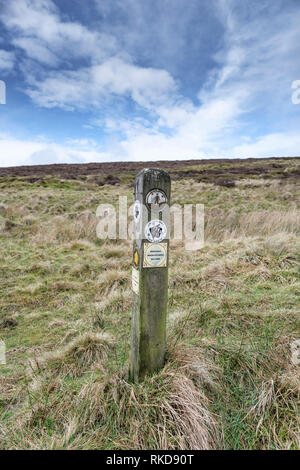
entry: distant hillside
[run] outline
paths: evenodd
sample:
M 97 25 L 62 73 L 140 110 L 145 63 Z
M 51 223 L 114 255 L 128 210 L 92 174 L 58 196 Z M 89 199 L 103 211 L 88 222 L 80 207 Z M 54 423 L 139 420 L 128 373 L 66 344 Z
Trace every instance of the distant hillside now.
M 247 177 L 264 178 L 291 179 L 295 180 L 300 178 L 299 162 L 300 157 L 274 158 L 221 159 L 147 162 L 117 162 L 78 164 L 61 164 L 30 166 L 6 167 L 0 168 L 0 178 L 16 178 L 25 179 L 29 183 L 44 183 L 51 177 L 67 180 L 82 180 L 97 184 L 101 186 L 105 184 L 132 183 L 137 172 L 146 167 L 160 167 L 169 171 L 173 179 L 184 178 L 191 178 L 199 182 L 209 182 L 223 186 L 233 186 L 235 180 Z

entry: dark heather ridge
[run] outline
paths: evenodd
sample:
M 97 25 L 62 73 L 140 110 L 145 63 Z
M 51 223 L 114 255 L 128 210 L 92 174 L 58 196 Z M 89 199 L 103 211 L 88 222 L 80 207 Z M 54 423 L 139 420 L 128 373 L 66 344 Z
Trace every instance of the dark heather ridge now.
M 181 178 L 191 178 L 199 182 L 206 182 L 227 187 L 233 187 L 236 179 L 250 177 L 285 180 L 300 180 L 300 171 L 297 165 L 286 172 L 286 164 L 288 160 L 298 161 L 300 157 L 293 157 L 273 158 L 224 159 L 159 161 L 137 162 L 113 162 L 78 164 L 60 164 L 7 167 L 0 168 L 0 178 L 26 178 L 28 183 L 45 183 L 44 177 L 54 177 L 67 180 L 85 179 L 88 177 L 90 182 L 101 186 L 105 184 L 115 185 L 121 182 L 118 176 L 128 175 L 127 182 L 132 184 L 136 174 L 144 168 L 154 167 L 167 169 L 173 180 Z

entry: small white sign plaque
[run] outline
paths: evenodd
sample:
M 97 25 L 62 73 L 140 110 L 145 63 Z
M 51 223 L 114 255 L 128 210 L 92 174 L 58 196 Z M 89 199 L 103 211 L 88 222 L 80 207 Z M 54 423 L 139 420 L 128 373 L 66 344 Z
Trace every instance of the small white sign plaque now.
M 145 243 L 144 246 L 144 252 L 143 267 L 145 268 L 162 267 L 166 267 L 167 265 L 167 243 L 154 244 L 152 243 Z
M 133 267 L 132 270 L 132 289 L 135 294 L 139 295 L 139 270 L 138 270 Z

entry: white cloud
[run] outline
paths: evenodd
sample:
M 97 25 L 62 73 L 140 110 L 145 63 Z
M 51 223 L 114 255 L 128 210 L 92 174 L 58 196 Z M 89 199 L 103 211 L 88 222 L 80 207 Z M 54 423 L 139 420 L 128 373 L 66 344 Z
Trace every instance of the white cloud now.
M 12 43 L 15 47 L 23 50 L 30 59 L 41 66 L 46 65 L 46 68 L 36 67 L 32 61 L 26 66 L 22 60 L 21 69 L 29 86 L 27 93 L 38 105 L 46 107 L 61 107 L 65 109 L 87 108 L 91 106 L 101 106 L 103 100 L 116 95 L 130 97 L 139 105 L 148 108 L 154 103 L 158 104 L 167 99 L 169 92 L 175 90 L 175 82 L 171 76 L 166 70 L 140 66 L 134 63 L 127 52 L 120 47 L 116 38 L 107 32 L 103 33 L 73 21 L 62 21 L 60 12 L 52 0 L 12 0 L 6 4 L 0 17 L 6 28 L 14 35 Z M 84 60 L 88 65 L 84 67 L 72 61 Z M 67 63 L 69 70 L 65 70 L 60 66 Z
M 179 93 L 180 85 L 185 85 L 185 71 L 175 80 L 167 69 L 142 66 L 118 45 L 118 41 L 110 34 L 91 30 L 77 22 L 63 21 L 54 3 L 49 0 L 13 0 L 7 4 L 1 17 L 11 32 L 16 32 L 13 43 L 38 63 L 56 68 L 68 58 L 68 70 L 33 69 L 27 80 L 26 93 L 40 106 L 51 108 L 60 107 L 69 110 L 101 110 L 102 118 L 91 123 L 104 128 L 110 135 L 104 152 L 91 142 L 79 138 L 77 142 L 66 141 L 65 145 L 24 142 L 24 154 L 29 162 L 51 158 L 62 161 L 67 158 L 81 161 L 126 160 L 182 159 L 187 158 L 300 155 L 300 143 L 296 132 L 290 130 L 299 127 L 299 116 L 291 102 L 291 83 L 300 79 L 299 45 L 300 41 L 299 17 L 300 6 L 284 8 L 285 2 L 255 2 L 257 9 L 236 0 L 214 0 L 215 12 L 224 29 L 222 45 L 213 58 L 217 66 L 209 71 L 206 83 L 199 83 L 198 101 L 187 98 L 184 87 L 180 97 Z M 129 98 L 136 104 L 135 117 L 124 115 L 116 116 L 115 103 L 124 102 Z M 24 159 L 20 152 L 22 142 L 1 143 L 11 157 Z M 140 24 L 143 11 L 133 0 L 125 2 L 138 9 L 139 28 L 145 28 L 145 20 Z M 87 65 L 78 67 L 77 59 L 85 58 Z M 110 14 L 106 3 L 102 10 L 104 16 Z
M 262 104 L 267 106 L 273 103 L 282 105 L 283 99 L 287 105 L 290 100 L 286 100 L 290 93 L 290 83 L 300 75 L 300 61 L 297 60 L 299 53 L 300 31 L 299 26 L 300 8 L 296 4 L 294 8 L 285 8 L 285 2 L 280 2 L 276 5 L 270 2 L 261 2 L 255 9 L 232 0 L 228 2 L 222 0 L 216 1 L 217 10 L 220 14 L 225 28 L 224 45 L 216 56 L 220 67 L 215 85 L 216 91 L 220 88 L 227 92 L 239 86 L 249 93 L 252 106 Z M 257 101 L 259 96 L 261 103 Z
M 123 142 L 111 140 L 110 152 L 106 152 L 96 149 L 89 141 L 69 141 L 64 145 L 60 145 L 50 142 L 16 140 L 11 137 L 0 138 L 0 166 L 4 167 L 9 166 L 46 164 L 55 163 L 71 163 L 104 162 L 121 160 L 136 161 L 162 160 L 196 158 L 200 159 L 211 158 L 257 157 L 286 156 L 299 156 L 300 138 L 298 134 L 272 134 L 264 136 L 252 142 L 243 144 L 230 149 L 225 150 L 219 145 L 214 149 L 212 145 L 204 150 L 199 149 L 195 151 L 195 145 L 191 142 L 181 138 L 169 138 L 161 134 L 154 135 L 144 133 Z
M 73 57 L 80 58 L 89 58 L 93 60 L 101 60 L 116 51 L 116 39 L 107 34 L 102 34 L 97 31 L 91 31 L 85 26 L 77 22 L 66 21 L 62 21 L 60 17 L 59 11 L 52 0 L 11 0 L 4 5 L 0 15 L 0 19 L 8 30 L 12 31 L 16 37 L 13 41 L 14 45 L 23 49 L 29 58 L 37 60 L 43 64 L 47 64 L 53 66 L 57 65 L 64 60 L 69 60 Z
M 61 145 L 51 142 L 47 142 L 40 140 L 20 140 L 3 134 L 0 138 L 0 167 L 24 165 L 31 165 L 57 163 L 80 163 L 94 161 L 109 161 L 113 155 L 95 149 L 91 150 L 89 146 L 85 147 L 82 142 L 70 142 L 65 145 Z
M 3 50 L 0 49 L 0 72 L 7 72 L 12 70 L 14 66 L 15 62 L 15 56 L 14 52 Z
M 239 144 L 243 140 L 239 136 L 248 126 L 244 120 L 248 112 L 252 112 L 262 106 L 266 109 L 280 111 L 284 107 L 290 106 L 290 83 L 300 70 L 299 62 L 295 62 L 296 50 L 300 37 L 297 18 L 293 11 L 286 11 L 281 15 L 275 14 L 273 23 L 260 11 L 260 15 L 248 15 L 246 21 L 242 12 L 234 8 L 236 2 L 217 2 L 218 12 L 225 28 L 224 44 L 215 58 L 218 65 L 210 74 L 208 81 L 199 91 L 199 103 L 192 104 L 190 100 L 178 95 L 175 81 L 166 70 L 140 67 L 116 57 L 107 59 L 100 65 L 95 65 L 77 70 L 49 74 L 44 80 L 32 81 L 27 92 L 31 98 L 41 106 L 51 107 L 60 106 L 69 109 L 99 107 L 107 97 L 123 96 L 130 97 L 140 106 L 151 112 L 151 120 L 152 124 L 123 119 L 108 118 L 106 129 L 112 132 L 122 131 L 123 137 L 116 143 L 116 137 L 109 140 L 113 158 L 135 159 L 178 158 L 230 155 L 251 151 L 250 145 L 260 149 L 263 154 L 272 152 L 279 156 L 274 147 L 274 135 L 291 135 L 287 130 L 267 136 L 256 141 L 251 135 L 252 129 L 248 128 L 251 145 Z M 290 152 L 295 155 L 296 149 L 292 145 Z M 169 128 L 167 135 L 161 128 Z M 277 67 L 280 62 L 285 67 Z
M 93 139 L 90 139 L 84 138 L 82 139 L 68 139 L 66 140 L 66 144 L 74 147 L 85 149 L 89 149 L 93 147 L 98 147 L 98 146 L 97 142 Z
M 45 80 L 41 81 L 35 79 L 31 81 L 31 87 L 26 90 L 28 94 L 37 104 L 47 107 L 61 107 L 69 109 L 80 108 L 88 108 L 91 106 L 100 106 L 104 98 L 115 95 L 124 95 L 131 98 L 139 105 L 147 108 L 166 100 L 169 93 L 175 90 L 176 86 L 174 81 L 167 71 L 140 67 L 125 62 L 118 58 L 112 58 L 99 65 L 84 68 L 74 71 L 66 71 L 49 73 Z
M 254 141 L 237 146 L 232 149 L 232 157 L 264 157 L 279 156 L 283 157 L 294 156 L 300 156 L 300 137 L 299 133 L 292 133 L 288 132 L 286 133 L 276 133 L 265 135 L 254 140 Z
M 42 145 L 37 142 L 16 140 L 11 138 L 7 136 L 8 137 L 0 137 L 0 145 L 1 151 L 0 162 L 0 166 L 14 166 L 28 163 L 28 160 L 33 153 L 42 149 Z
M 43 64 L 51 65 L 52 66 L 56 66 L 58 63 L 57 57 L 42 43 L 37 39 L 31 38 L 21 37 L 19 38 L 13 39 L 12 44 L 17 47 L 22 49 L 28 54 L 30 58 L 34 59 Z
M 209 80 L 199 93 L 200 105 L 192 105 L 185 99 L 179 104 L 157 106 L 158 123 L 171 129 L 170 136 L 156 130 L 154 135 L 145 130 L 130 136 L 120 144 L 131 159 L 173 159 L 219 157 L 276 156 L 298 156 L 300 152 L 300 140 L 297 132 L 292 131 L 292 121 L 286 117 L 291 111 L 291 83 L 295 77 L 300 77 L 300 63 L 297 59 L 300 40 L 299 18 L 300 9 L 292 10 L 275 11 L 271 21 L 264 10 L 259 10 L 258 15 L 247 12 L 246 20 L 236 7 L 236 2 L 217 2 L 225 29 L 224 44 L 216 58 L 219 65 L 210 75 Z M 263 136 L 264 128 L 281 129 L 274 132 L 267 132 Z M 255 117 L 248 120 L 248 113 L 252 113 Z M 294 120 L 299 123 L 299 117 L 294 113 Z M 249 142 L 245 143 L 244 134 Z M 261 137 L 254 137 L 258 132 Z M 255 111 L 258 118 L 256 123 Z

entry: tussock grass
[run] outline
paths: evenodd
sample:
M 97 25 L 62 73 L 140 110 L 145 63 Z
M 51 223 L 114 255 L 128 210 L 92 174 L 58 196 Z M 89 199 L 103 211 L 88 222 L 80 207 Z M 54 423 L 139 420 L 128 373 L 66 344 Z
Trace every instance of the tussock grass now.
M 219 446 L 222 438 L 216 416 L 209 411 L 210 403 L 201 387 L 203 380 L 213 387 L 215 377 L 197 356 L 197 350 L 187 350 L 177 349 L 172 361 L 167 363 L 163 370 L 152 377 L 147 377 L 143 384 L 132 384 L 127 381 L 126 374 L 115 373 L 109 376 L 103 367 L 103 345 L 107 346 L 107 339 L 99 336 L 85 337 L 72 342 L 61 351 L 49 354 L 36 363 L 30 372 L 29 395 L 30 411 L 26 412 L 20 410 L 17 422 L 11 423 L 9 441 L 12 448 L 71 448 L 176 449 L 213 449 Z M 83 382 L 77 379 L 85 372 L 93 365 L 99 370 Z M 71 375 L 76 381 L 70 386 L 65 377 Z M 95 339 L 97 344 L 97 354 L 95 354 Z M 82 357 L 87 360 L 78 362 Z
M 219 430 L 217 425 L 216 418 L 209 410 L 207 397 L 195 384 L 199 379 L 197 366 L 189 369 L 187 363 L 181 365 L 179 361 L 175 370 L 168 365 L 158 374 L 151 378 L 147 378 L 143 385 L 134 386 L 117 377 L 112 378 L 106 387 L 104 397 L 109 401 L 103 411 L 103 418 L 109 427 L 112 420 L 121 431 L 117 441 L 111 443 L 115 448 L 158 449 L 211 449 L 216 448 L 220 440 Z
M 63 348 L 53 352 L 47 353 L 39 358 L 35 357 L 31 364 L 32 371 L 40 373 L 45 372 L 51 376 L 55 376 L 61 374 L 65 376 L 78 377 L 91 365 L 96 362 L 100 362 L 107 357 L 108 350 L 112 345 L 112 338 L 106 333 L 87 333 L 76 338 Z

